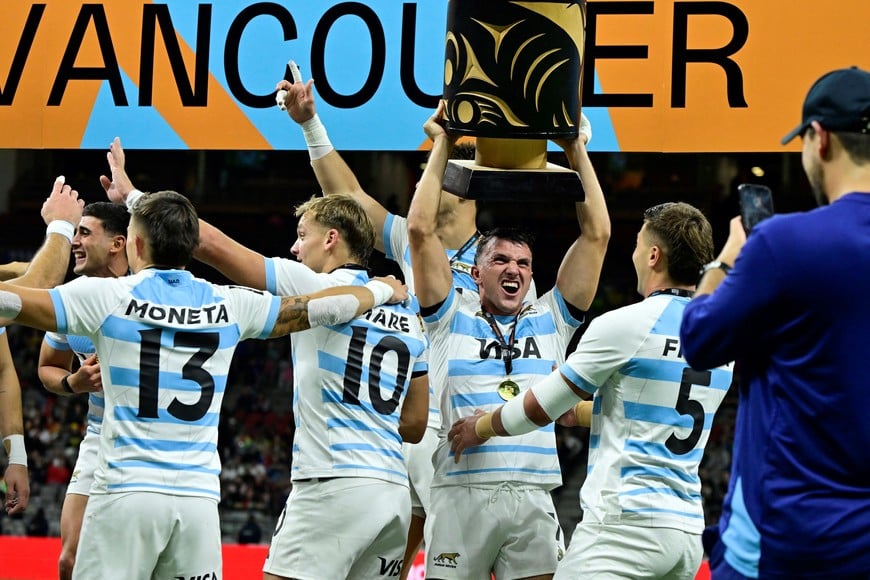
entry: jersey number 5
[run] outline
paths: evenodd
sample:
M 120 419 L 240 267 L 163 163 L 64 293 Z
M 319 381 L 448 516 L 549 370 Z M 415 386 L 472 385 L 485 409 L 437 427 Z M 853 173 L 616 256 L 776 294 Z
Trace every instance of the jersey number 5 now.
M 368 366 L 368 388 L 370 401 L 377 412 L 383 415 L 390 415 L 397 409 L 407 379 L 410 363 L 410 353 L 406 344 L 394 336 L 384 336 L 372 349 Z M 368 329 L 364 327 L 352 326 L 352 333 L 343 384 L 342 402 L 360 406 L 359 396 L 361 388 L 364 350 Z M 385 355 L 390 352 L 394 352 L 397 358 L 396 387 L 390 398 L 385 400 L 380 397 L 381 377 L 381 369 Z
M 690 399 L 692 385 L 705 386 L 710 386 L 712 376 L 710 371 L 699 371 L 686 367 L 683 371 L 678 398 L 675 409 L 682 415 L 690 415 L 694 421 L 690 434 L 684 439 L 678 438 L 674 432 L 669 436 L 665 444 L 668 450 L 677 455 L 687 454 L 694 449 L 699 440 L 704 427 L 705 413 L 704 407 L 699 401 Z
M 192 404 L 181 403 L 176 397 L 166 409 L 170 415 L 184 421 L 196 421 L 204 417 L 213 400 L 215 387 L 214 378 L 202 366 L 215 353 L 219 345 L 219 334 L 215 332 L 175 332 L 173 346 L 199 349 L 184 365 L 181 373 L 182 379 L 194 381 L 201 389 L 201 395 L 198 401 Z M 158 392 L 160 369 L 160 350 L 162 329 L 139 331 L 141 338 L 139 390 L 139 407 L 138 418 L 158 418 Z

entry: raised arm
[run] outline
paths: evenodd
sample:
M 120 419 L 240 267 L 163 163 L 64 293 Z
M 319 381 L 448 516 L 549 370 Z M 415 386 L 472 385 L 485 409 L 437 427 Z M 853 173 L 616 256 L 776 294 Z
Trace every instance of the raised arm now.
M 438 211 L 441 197 L 443 177 L 454 141 L 447 133 L 442 124 L 444 105 L 442 101 L 433 116 L 428 119 L 424 125 L 424 130 L 433 142 L 433 147 L 427 164 L 409 208 L 408 218 L 408 231 L 416 294 L 422 307 L 429 307 L 440 303 L 447 297 L 453 283 L 451 268 L 442 243 L 436 232 Z
M 310 155 L 312 168 L 324 195 L 341 194 L 349 194 L 360 204 L 373 223 L 376 235 L 375 248 L 384 253 L 383 228 L 387 215 L 386 209 L 375 199 L 365 192 L 351 169 L 330 142 L 324 126 L 317 114 L 313 92 L 313 78 L 303 83 L 297 65 L 292 61 L 288 64 L 295 82 L 283 80 L 278 83 L 276 88 L 280 91 L 286 91 L 283 102 L 288 114 L 302 129 Z
M 60 176 L 55 180 L 51 192 L 43 204 L 41 214 L 47 226 L 47 236 L 42 246 L 33 257 L 28 267 L 22 275 L 8 281 L 17 285 L 32 288 L 50 288 L 63 282 L 68 270 L 72 240 L 77 226 L 81 218 L 84 202 L 78 198 L 78 193 L 65 183 L 64 177 Z
M 199 223 L 200 233 L 200 241 L 194 252 L 194 258 L 216 269 L 229 279 L 238 284 L 262 290 L 266 290 L 266 276 L 265 259 L 263 255 L 248 248 L 230 237 L 214 226 L 200 219 Z
M 24 443 L 22 404 L 20 383 L 12 359 L 7 333 L 3 332 L 0 336 L 0 436 L 3 440 L 8 463 L 3 479 L 6 485 L 6 511 L 11 515 L 22 511 L 27 507 L 30 495 L 26 451 Z
M 300 296 L 282 297 L 277 320 L 272 332 L 268 337 L 273 338 L 287 335 L 293 332 L 306 330 L 317 326 L 343 324 L 381 304 L 402 302 L 408 298 L 407 287 L 393 277 L 373 279 L 363 286 L 337 286 L 314 293 Z
M 557 275 L 556 286 L 569 304 L 581 310 L 588 310 L 596 294 L 604 258 L 611 231 L 611 226 L 603 192 L 587 152 L 586 145 L 588 133 L 584 134 L 581 127 L 581 135 L 576 139 L 557 142 L 563 147 L 571 168 L 579 173 L 585 195 L 585 201 L 576 204 L 576 212 L 581 234 L 564 256 Z

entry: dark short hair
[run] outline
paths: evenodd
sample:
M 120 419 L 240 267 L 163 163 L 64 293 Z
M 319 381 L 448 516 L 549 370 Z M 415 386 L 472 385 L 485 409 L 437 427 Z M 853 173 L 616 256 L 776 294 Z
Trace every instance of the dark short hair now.
M 108 202 L 93 202 L 86 205 L 83 210 L 82 215 L 96 218 L 100 221 L 105 231 L 111 235 L 121 235 L 126 237 L 130 216 L 125 206 Z
M 185 267 L 191 262 L 194 251 L 199 243 L 199 224 L 197 212 L 191 202 L 184 196 L 174 191 L 166 190 L 142 196 L 133 207 L 131 219 L 135 219 L 137 224 L 141 225 L 148 237 L 148 242 L 154 264 L 163 267 Z
M 475 258 L 475 264 L 479 265 L 481 257 L 485 252 L 488 246 L 497 241 L 503 240 L 518 244 L 522 244 L 527 246 L 532 249 L 534 241 L 534 235 L 527 230 L 521 228 L 511 227 L 496 227 L 482 234 L 477 244 L 477 250 Z
M 345 194 L 324 196 L 315 196 L 297 207 L 295 211 L 295 216 L 300 217 L 308 213 L 312 219 L 324 227 L 337 230 L 347 245 L 351 255 L 357 260 L 360 265 L 366 266 L 374 245 L 375 236 L 373 225 L 361 205 L 352 196 Z
M 681 284 L 692 285 L 697 284 L 700 268 L 713 259 L 713 248 L 712 227 L 701 211 L 689 204 L 681 202 L 670 202 L 651 207 L 644 212 L 644 221 L 646 225 L 646 232 L 653 238 L 653 242 L 661 248 L 667 258 L 668 275 L 674 281 Z

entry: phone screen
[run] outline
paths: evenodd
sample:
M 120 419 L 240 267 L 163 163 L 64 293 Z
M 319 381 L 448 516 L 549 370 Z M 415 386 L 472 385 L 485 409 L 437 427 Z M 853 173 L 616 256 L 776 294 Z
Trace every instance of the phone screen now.
M 770 217 L 774 214 L 773 198 L 771 190 L 766 186 L 755 184 L 742 184 L 738 186 L 738 191 L 740 199 L 741 215 L 744 228 L 747 234 L 760 222 Z

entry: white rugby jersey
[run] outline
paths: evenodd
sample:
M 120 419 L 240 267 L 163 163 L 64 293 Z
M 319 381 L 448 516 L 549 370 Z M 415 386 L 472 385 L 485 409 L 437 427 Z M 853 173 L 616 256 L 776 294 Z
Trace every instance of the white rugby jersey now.
M 519 387 L 518 395 L 531 387 L 565 360 L 565 350 L 573 334 L 582 322 L 573 317 L 559 291 L 555 288 L 536 301 L 525 304 L 518 318 L 511 316 L 494 316 L 504 340 L 509 340 L 511 329 L 516 319 L 515 341 L 512 373 L 507 376 L 499 339 L 482 313 L 479 294 L 452 289 L 436 312 L 424 318 L 430 340 L 431 356 L 430 381 L 444 386 L 440 404 L 445 421 L 440 434 L 441 441 L 433 459 L 435 466 L 434 486 L 459 485 L 510 481 L 538 485 L 551 489 L 561 484 L 561 473 L 555 445 L 553 424 L 524 435 L 492 439 L 480 446 L 465 450 L 457 464 L 446 440 L 446 433 L 456 420 L 472 415 L 476 409 L 493 411 L 506 401 L 498 393 L 498 386 L 508 378 Z
M 294 334 L 292 341 L 294 380 L 293 404 L 295 427 L 291 476 L 293 480 L 321 477 L 369 477 L 409 485 L 398 427 L 402 406 L 411 378 L 428 372 L 426 341 L 417 310 L 398 304 L 380 306 L 345 324 L 315 328 Z M 370 280 L 364 269 L 342 268 L 328 274 L 314 272 L 299 262 L 281 258 L 266 258 L 267 288 L 278 294 L 300 295 L 339 285 L 362 285 Z
M 84 336 L 70 335 L 65 335 L 54 332 L 46 332 L 44 340 L 47 345 L 58 351 L 72 351 L 80 363 L 96 352 L 96 348 L 90 338 Z M 103 419 L 105 400 L 102 392 L 90 392 L 88 396 L 87 431 L 92 432 L 99 435 Z
M 606 313 L 592 321 L 575 351 L 559 370 L 573 382 L 594 395 L 587 477 L 579 493 L 585 520 L 609 523 L 627 522 L 641 526 L 674 528 L 698 534 L 704 529 L 699 466 L 715 413 L 731 384 L 733 364 L 704 372 L 692 370 L 682 357 L 679 339 L 680 320 L 689 298 L 661 294 L 649 297 L 641 302 Z
M 407 219 L 388 212 L 384 225 L 382 235 L 384 242 L 386 257 L 396 262 L 399 266 L 410 293 L 415 294 L 415 289 L 410 254 L 410 245 L 408 236 Z M 446 254 L 451 263 L 453 286 L 468 291 L 478 292 L 478 288 L 471 275 L 471 270 L 476 257 L 479 233 L 472 237 L 459 249 L 445 249 Z M 441 414 L 437 402 L 441 397 L 440 389 L 436 389 L 434 382 L 430 380 L 430 410 L 428 427 L 441 428 Z M 537 298 L 535 282 L 532 280 L 525 299 L 530 302 Z
M 49 291 L 53 304 L 59 333 L 89 336 L 100 355 L 105 408 L 95 480 L 91 493 L 146 491 L 220 499 L 219 481 L 220 461 L 217 451 L 218 421 L 232 355 L 240 339 L 265 338 L 273 331 L 281 300 L 264 292 L 241 287 L 213 285 L 183 270 L 147 270 L 118 279 L 82 277 Z

